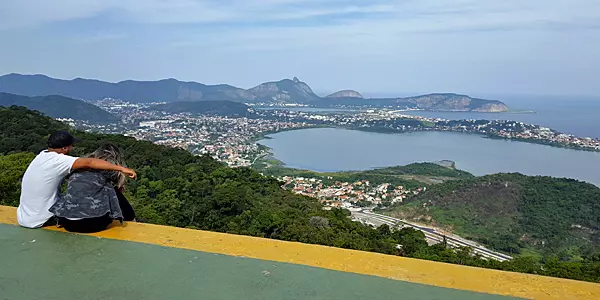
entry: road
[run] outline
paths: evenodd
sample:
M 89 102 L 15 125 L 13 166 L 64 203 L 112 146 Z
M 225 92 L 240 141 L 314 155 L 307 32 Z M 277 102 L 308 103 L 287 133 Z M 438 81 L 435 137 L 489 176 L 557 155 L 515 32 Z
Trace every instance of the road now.
M 269 154 L 267 153 L 262 153 L 264 154 L 260 154 L 256 156 L 250 165 L 254 165 L 257 160 Z
M 418 225 L 407 222 L 403 220 L 384 215 L 374 213 L 369 210 L 363 210 L 361 211 L 352 211 L 352 216 L 354 219 L 371 225 L 378 226 L 385 224 L 393 228 L 401 226 L 404 227 L 409 227 L 423 232 L 429 244 L 434 244 L 442 242 L 446 237 L 447 244 L 451 247 L 471 247 L 474 253 L 480 255 L 485 258 L 492 259 L 500 261 L 504 261 L 512 259 L 512 257 L 486 248 L 476 243 L 454 235 L 450 235 L 438 232 L 433 228 Z

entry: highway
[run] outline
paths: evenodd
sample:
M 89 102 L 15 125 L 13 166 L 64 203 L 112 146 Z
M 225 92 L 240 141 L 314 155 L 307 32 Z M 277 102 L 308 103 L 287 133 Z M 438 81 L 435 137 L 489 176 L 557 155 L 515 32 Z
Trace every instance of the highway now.
M 371 225 L 378 226 L 386 224 L 392 228 L 403 227 L 409 227 L 423 232 L 429 244 L 434 244 L 442 242 L 445 235 L 448 246 L 456 248 L 459 247 L 471 247 L 474 253 L 488 259 L 492 259 L 500 261 L 504 261 L 512 259 L 512 257 L 505 254 L 496 252 L 486 248 L 472 241 L 467 240 L 454 235 L 449 235 L 437 232 L 434 228 L 425 227 L 407 222 L 403 220 L 384 215 L 374 213 L 369 210 L 363 210 L 361 211 L 352 211 L 352 216 L 354 219 Z

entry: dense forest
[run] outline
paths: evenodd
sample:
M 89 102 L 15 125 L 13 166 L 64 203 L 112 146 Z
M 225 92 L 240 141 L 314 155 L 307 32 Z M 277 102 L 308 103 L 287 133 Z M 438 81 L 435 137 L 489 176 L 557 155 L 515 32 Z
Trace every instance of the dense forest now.
M 315 199 L 293 194 L 280 188 L 280 182 L 273 178 L 264 176 L 248 168 L 229 168 L 207 156 L 194 156 L 185 150 L 165 147 L 119 135 L 103 135 L 80 132 L 74 133 L 83 140 L 74 149 L 74 155 L 81 155 L 90 152 L 103 143 L 110 142 L 119 146 L 125 153 L 127 164 L 138 172 L 139 179 L 128 183 L 126 194 L 135 208 L 141 222 L 199 229 L 318 244 L 475 266 L 600 282 L 600 255 L 591 255 L 578 261 L 563 261 L 556 257 L 548 257 L 543 259 L 519 258 L 506 262 L 488 261 L 472 255 L 470 249 L 449 249 L 443 244 L 428 246 L 422 233 L 411 229 L 392 230 L 385 225 L 376 229 L 350 220 L 348 211 L 336 209 L 327 212 Z M 20 179 L 29 162 L 37 152 L 43 149 L 48 135 L 55 130 L 67 126 L 40 114 L 21 107 L 0 108 L 0 121 L 3 125 L 0 130 L 0 204 L 18 206 Z
M 569 179 L 563 179 L 539 176 L 532 177 L 519 174 L 496 174 L 487 176 L 451 181 L 432 186 L 425 192 L 391 209 L 388 213 L 419 221 L 432 216 L 432 222 L 439 226 L 450 228 L 455 232 L 467 238 L 478 241 L 495 249 L 514 254 L 556 255 L 563 260 L 577 260 L 600 252 L 600 188 L 591 184 Z

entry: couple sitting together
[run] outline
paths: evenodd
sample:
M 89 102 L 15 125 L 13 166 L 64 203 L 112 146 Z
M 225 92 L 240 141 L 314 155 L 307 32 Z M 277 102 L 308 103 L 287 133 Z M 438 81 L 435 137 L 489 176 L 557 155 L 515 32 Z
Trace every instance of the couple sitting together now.
M 24 227 L 33 228 L 55 225 L 63 226 L 67 231 L 85 233 L 97 232 L 105 229 L 116 219 L 122 221 L 133 221 L 135 217 L 135 212 L 122 194 L 127 177 L 136 178 L 136 174 L 133 170 L 126 168 L 121 154 L 118 148 L 111 144 L 105 144 L 91 154 L 81 158 L 68 156 L 76 139 L 66 131 L 57 131 L 48 138 L 48 149 L 40 152 L 30 164 L 23 177 L 19 206 L 17 210 L 17 218 L 20 225 Z M 62 192 L 62 183 L 68 177 L 66 190 Z

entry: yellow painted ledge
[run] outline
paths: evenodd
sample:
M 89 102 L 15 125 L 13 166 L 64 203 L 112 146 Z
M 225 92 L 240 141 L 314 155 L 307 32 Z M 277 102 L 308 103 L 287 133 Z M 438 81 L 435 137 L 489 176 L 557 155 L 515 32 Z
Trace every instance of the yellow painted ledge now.
M 91 235 L 97 237 L 136 242 L 200 251 L 304 265 L 340 271 L 377 276 L 393 279 L 450 288 L 533 299 L 600 299 L 600 284 L 524 274 L 469 267 L 387 255 L 322 246 L 227 234 L 139 223 L 127 222 L 125 226 L 120 226 L 116 221 L 114 226 L 105 231 Z M 16 209 L 12 207 L 0 206 L 0 223 L 17 225 Z M 48 227 L 49 230 L 64 231 L 55 227 Z

